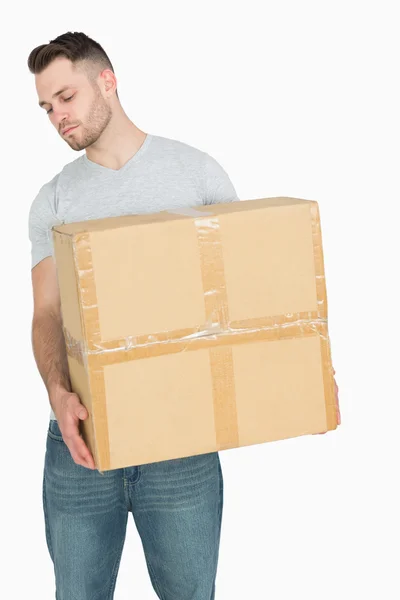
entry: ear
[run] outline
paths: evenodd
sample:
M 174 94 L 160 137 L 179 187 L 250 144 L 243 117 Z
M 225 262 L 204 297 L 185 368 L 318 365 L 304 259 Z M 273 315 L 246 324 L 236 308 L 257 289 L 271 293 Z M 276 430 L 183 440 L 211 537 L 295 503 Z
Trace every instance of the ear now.
M 109 69 L 105 69 L 99 74 L 101 88 L 105 97 L 109 98 L 116 92 L 117 86 L 117 82 L 114 72 Z

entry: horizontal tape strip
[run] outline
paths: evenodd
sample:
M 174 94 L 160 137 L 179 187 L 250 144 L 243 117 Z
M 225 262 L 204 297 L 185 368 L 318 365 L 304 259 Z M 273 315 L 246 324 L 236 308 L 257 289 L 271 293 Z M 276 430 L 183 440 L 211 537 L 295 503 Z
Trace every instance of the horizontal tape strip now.
M 317 312 L 294 313 L 290 316 L 280 315 L 273 317 L 230 322 L 228 329 L 224 330 L 216 328 L 210 329 L 198 327 L 166 332 L 159 332 L 147 335 L 125 337 L 114 340 L 93 343 L 89 345 L 75 340 L 65 331 L 68 354 L 82 361 L 80 354 L 84 353 L 88 359 L 97 357 L 100 364 L 106 365 L 165 354 L 229 344 L 247 343 L 261 340 L 270 341 L 317 335 L 327 338 L 327 320 L 318 316 Z

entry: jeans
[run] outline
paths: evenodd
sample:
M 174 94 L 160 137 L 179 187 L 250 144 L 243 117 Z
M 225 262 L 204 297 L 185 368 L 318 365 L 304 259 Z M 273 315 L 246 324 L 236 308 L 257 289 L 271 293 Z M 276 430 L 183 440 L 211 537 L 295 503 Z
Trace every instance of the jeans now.
M 48 550 L 54 565 L 56 591 L 55 600 L 109 600 L 113 598 L 117 575 L 125 538 L 128 515 L 131 511 L 142 543 L 152 587 L 160 600 L 214 600 L 223 503 L 223 480 L 219 456 L 217 452 L 112 470 L 101 474 L 96 470 L 90 470 L 74 463 L 55 420 L 51 420 L 48 428 L 43 483 L 43 503 Z

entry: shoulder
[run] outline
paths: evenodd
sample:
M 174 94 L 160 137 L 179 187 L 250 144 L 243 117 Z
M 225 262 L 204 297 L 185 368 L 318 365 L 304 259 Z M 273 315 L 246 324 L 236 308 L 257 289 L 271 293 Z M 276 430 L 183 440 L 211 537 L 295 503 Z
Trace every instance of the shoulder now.
M 82 164 L 82 156 L 81 156 L 67 164 L 49 180 L 44 183 L 38 190 L 31 204 L 29 213 L 31 218 L 38 216 L 51 216 L 56 219 L 58 201 L 58 197 L 61 189 L 66 187 L 71 180 L 76 177 L 78 171 Z
M 228 202 L 239 199 L 235 189 L 226 170 L 218 160 L 207 152 L 201 149 L 184 142 L 173 139 L 160 136 L 153 136 L 153 140 L 154 144 L 153 148 L 164 160 L 170 155 L 173 160 L 178 160 L 184 167 L 186 172 L 192 179 L 195 183 L 199 191 L 199 196 L 204 204 L 209 204 L 219 202 Z
M 59 181 L 60 173 L 58 173 L 42 185 L 37 192 L 31 204 L 29 214 L 30 221 L 31 219 L 43 217 L 54 212 L 54 208 L 57 186 Z
M 153 150 L 163 156 L 164 160 L 169 155 L 175 159 L 178 159 L 188 167 L 197 172 L 200 177 L 207 179 L 211 177 L 223 178 L 227 176 L 226 171 L 220 162 L 213 156 L 204 150 L 184 142 L 174 139 L 153 135 Z
M 159 152 L 165 157 L 169 154 L 175 158 L 178 158 L 187 162 L 194 163 L 200 165 L 203 163 L 207 155 L 203 150 L 194 146 L 176 139 L 169 138 L 161 136 L 153 135 L 153 139 L 152 142 L 154 151 Z

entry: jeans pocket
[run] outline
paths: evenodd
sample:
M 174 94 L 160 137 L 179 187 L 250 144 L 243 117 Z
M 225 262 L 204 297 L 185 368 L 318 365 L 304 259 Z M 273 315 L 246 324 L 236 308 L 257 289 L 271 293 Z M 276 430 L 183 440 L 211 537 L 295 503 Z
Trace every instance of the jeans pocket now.
M 53 419 L 51 419 L 49 423 L 48 432 L 48 437 L 49 437 L 53 440 L 59 442 L 63 442 L 63 439 L 62 434 L 57 421 Z

